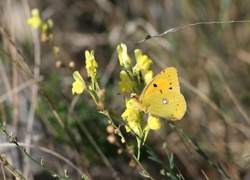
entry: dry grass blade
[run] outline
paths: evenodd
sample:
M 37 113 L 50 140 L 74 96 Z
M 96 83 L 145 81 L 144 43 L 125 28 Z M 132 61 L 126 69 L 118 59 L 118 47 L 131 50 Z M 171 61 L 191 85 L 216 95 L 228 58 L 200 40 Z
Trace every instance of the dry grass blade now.
M 244 20 L 242 21 L 216 21 L 200 22 L 194 23 L 183 26 L 181 26 L 169 29 L 162 33 L 157 35 L 148 35 L 143 39 L 139 41 L 134 42 L 137 43 L 141 43 L 145 41 L 150 39 L 157 38 L 164 36 L 168 34 L 177 32 L 185 29 L 188 28 L 196 26 L 205 25 L 223 24 L 242 23 L 250 23 L 250 20 Z

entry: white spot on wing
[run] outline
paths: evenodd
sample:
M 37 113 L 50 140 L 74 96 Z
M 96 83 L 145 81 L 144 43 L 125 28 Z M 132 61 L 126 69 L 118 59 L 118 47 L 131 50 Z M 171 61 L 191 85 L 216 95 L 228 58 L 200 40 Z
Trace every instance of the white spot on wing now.
M 164 104 L 168 104 L 168 100 L 165 98 L 163 98 L 162 103 Z

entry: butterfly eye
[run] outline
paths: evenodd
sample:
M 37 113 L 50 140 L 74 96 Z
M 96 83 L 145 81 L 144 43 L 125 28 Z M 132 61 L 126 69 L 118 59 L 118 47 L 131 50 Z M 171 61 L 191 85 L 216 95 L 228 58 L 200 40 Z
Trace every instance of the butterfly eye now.
M 162 103 L 164 104 L 168 104 L 168 100 L 165 98 L 163 98 Z

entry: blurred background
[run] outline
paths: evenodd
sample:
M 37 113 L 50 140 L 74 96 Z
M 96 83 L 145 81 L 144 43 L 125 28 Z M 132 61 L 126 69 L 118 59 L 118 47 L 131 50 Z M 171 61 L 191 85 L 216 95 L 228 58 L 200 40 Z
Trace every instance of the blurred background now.
M 119 67 L 116 48 L 119 43 L 127 44 L 129 55 L 134 59 L 134 50 L 139 48 L 153 60 L 152 68 L 156 74 L 170 65 L 177 68 L 180 76 L 181 90 L 187 102 L 187 111 L 183 119 L 174 123 L 179 127 L 203 150 L 208 160 L 195 151 L 194 147 L 169 127 L 166 121 L 162 120 L 163 127 L 159 130 L 150 132 L 146 143 L 162 161 L 168 164 L 167 155 L 161 144 L 167 143 L 169 152 L 173 152 L 176 171 L 182 174 L 182 179 L 228 179 L 208 162 L 218 163 L 232 179 L 249 179 L 250 129 L 250 65 L 250 23 L 233 23 L 202 25 L 195 26 L 158 38 L 151 39 L 138 44 L 134 42 L 141 40 L 147 35 L 156 35 L 172 28 L 199 22 L 211 21 L 250 20 L 250 1 L 213 0 L 209 1 L 143 0 L 129 0 L 125 1 L 113 0 L 77 0 L 12 1 L 2 0 L 0 4 L 0 48 L 0 113 L 1 123 L 5 123 L 6 132 L 13 134 L 34 160 L 38 162 L 43 161 L 45 166 L 62 176 L 67 168 L 70 179 L 80 179 L 81 174 L 86 174 L 91 179 L 144 179 L 139 173 L 143 170 L 133 163 L 130 151 L 136 151 L 136 139 L 130 134 L 126 134 L 127 142 L 135 148 L 126 148 L 121 142 L 119 136 L 111 136 L 114 130 L 107 124 L 107 118 L 98 113 L 94 103 L 88 94 L 72 96 L 71 85 L 73 81 L 72 72 L 78 70 L 86 80 L 84 50 L 94 50 L 97 63 L 99 64 L 98 73 L 101 86 L 105 91 L 107 106 L 111 115 L 118 123 L 125 108 L 123 96 L 119 96 Z M 13 174 L 17 171 L 27 179 L 54 179 L 49 172 L 37 165 L 13 144 L 5 133 L 1 133 L 0 149 L 1 161 L 0 179 L 15 179 Z M 32 8 L 38 8 L 43 21 L 51 17 L 54 23 L 53 36 L 55 45 L 40 42 L 39 32 L 31 29 L 26 23 Z M 148 158 L 147 148 L 142 148 L 141 163 L 154 179 L 168 179 L 159 172 L 166 167 Z M 59 52 L 61 59 L 56 56 L 52 49 Z M 40 83 L 39 88 L 34 78 Z

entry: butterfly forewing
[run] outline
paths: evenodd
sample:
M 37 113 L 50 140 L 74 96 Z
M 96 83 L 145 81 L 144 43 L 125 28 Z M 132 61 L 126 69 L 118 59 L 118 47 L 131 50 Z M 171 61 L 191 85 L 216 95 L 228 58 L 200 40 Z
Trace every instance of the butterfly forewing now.
M 180 92 L 179 82 L 178 77 L 178 73 L 176 69 L 172 67 L 170 67 L 163 70 L 151 80 L 151 81 L 143 90 L 141 94 L 141 96 L 147 96 L 148 95 L 154 92 L 154 91 L 158 91 L 167 89 L 175 91 Z M 142 98 L 144 97 L 140 97 Z

